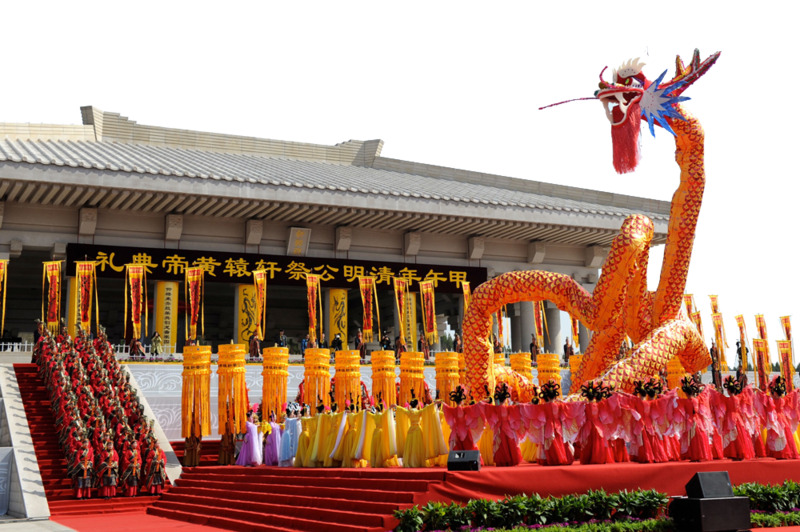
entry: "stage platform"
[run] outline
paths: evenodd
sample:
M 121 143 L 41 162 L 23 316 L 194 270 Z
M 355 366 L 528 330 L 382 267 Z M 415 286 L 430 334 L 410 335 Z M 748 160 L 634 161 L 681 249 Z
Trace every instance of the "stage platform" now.
M 341 469 L 217 466 L 185 468 L 177 484 L 147 511 L 154 515 L 222 528 L 273 531 L 277 529 L 341 532 L 377 532 L 394 528 L 396 524 L 393 514 L 395 509 L 424 504 L 429 501 L 464 502 L 473 498 L 497 499 L 516 494 L 562 495 L 600 489 L 614 493 L 622 490 L 653 489 L 672 495 L 685 495 L 685 485 L 697 471 L 727 471 L 735 485 L 746 482 L 780 483 L 787 479 L 800 480 L 800 460 L 759 459 L 745 462 L 725 460 L 699 463 L 675 462 L 660 464 L 625 463 L 598 465 L 545 466 L 525 464 L 510 468 L 486 467 L 476 472 L 450 472 L 443 468 Z
M 785 479 L 800 480 L 800 460 L 779 460 L 765 458 L 748 461 L 718 460 L 707 462 L 671 462 L 656 464 L 622 463 L 598 465 L 582 465 L 578 463 L 568 466 L 542 466 L 525 463 L 511 468 L 485 467 L 480 471 L 446 472 L 444 481 L 440 484 L 432 484 L 428 489 L 429 500 L 446 500 L 465 501 L 471 498 L 484 498 L 499 499 L 508 494 L 537 493 L 542 496 L 551 495 L 558 496 L 600 489 L 610 492 L 641 489 L 652 489 L 672 495 L 685 495 L 685 485 L 696 472 L 727 471 L 734 485 L 748 482 L 771 483 L 782 483 Z

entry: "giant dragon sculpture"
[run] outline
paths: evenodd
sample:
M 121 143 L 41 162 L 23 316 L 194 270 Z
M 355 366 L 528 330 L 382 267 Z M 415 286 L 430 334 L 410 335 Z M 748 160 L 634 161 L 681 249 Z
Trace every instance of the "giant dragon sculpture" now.
M 611 125 L 614 167 L 620 173 L 631 172 L 639 162 L 638 140 L 642 119 L 646 120 L 652 135 L 656 124 L 673 134 L 676 142 L 676 161 L 680 169 L 680 184 L 672 199 L 667 240 L 659 283 L 656 292 L 648 291 L 646 278 L 650 243 L 653 236 L 653 222 L 644 215 L 630 215 L 613 241 L 594 292 L 590 293 L 569 276 L 547 271 L 518 271 L 506 273 L 484 283 L 475 290 L 462 325 L 468 384 L 471 390 L 493 389 L 498 382 L 507 382 L 519 401 L 529 401 L 533 387 L 526 378 L 505 367 L 493 364 L 493 347 L 490 338 L 493 313 L 506 304 L 522 301 L 550 300 L 560 309 L 579 319 L 593 333 L 572 384 L 573 394 L 583 382 L 600 378 L 617 389 L 632 392 L 634 381 L 647 379 L 665 368 L 668 361 L 677 355 L 686 371 L 693 372 L 709 365 L 710 357 L 702 337 L 683 309 L 682 302 L 705 181 L 704 162 L 704 134 L 699 122 L 681 109 L 681 102 L 689 99 L 680 95 L 717 61 L 719 51 L 701 62 L 696 49 L 688 66 L 677 56 L 675 78 L 663 83 L 666 71 L 652 82 L 641 73 L 643 65 L 638 59 L 629 61 L 613 72 L 610 81 L 601 80 L 594 97 L 602 102 Z M 634 348 L 624 360 L 617 361 L 619 347 L 626 334 L 634 341 Z

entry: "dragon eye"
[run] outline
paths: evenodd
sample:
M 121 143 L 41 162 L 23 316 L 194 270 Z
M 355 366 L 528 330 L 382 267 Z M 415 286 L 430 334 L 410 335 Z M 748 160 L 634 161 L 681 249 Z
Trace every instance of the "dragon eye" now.
M 627 86 L 631 84 L 632 80 L 630 77 L 627 77 L 626 79 L 625 77 L 622 84 Z

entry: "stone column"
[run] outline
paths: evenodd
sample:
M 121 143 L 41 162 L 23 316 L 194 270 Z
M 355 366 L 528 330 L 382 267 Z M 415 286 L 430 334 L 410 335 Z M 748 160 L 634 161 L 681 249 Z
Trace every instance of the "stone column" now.
M 530 344 L 534 338 L 535 330 L 535 321 L 533 309 L 533 303 L 528 301 L 519 302 L 520 314 L 519 320 L 520 326 L 520 332 L 521 344 L 519 350 L 520 351 L 530 352 Z
M 545 339 L 545 351 L 549 353 L 555 353 L 559 355 L 559 361 L 563 356 L 563 349 L 564 339 L 561 330 L 561 311 L 547 303 L 545 310 L 545 317 L 547 324 Z M 549 342 L 547 341 L 549 337 Z

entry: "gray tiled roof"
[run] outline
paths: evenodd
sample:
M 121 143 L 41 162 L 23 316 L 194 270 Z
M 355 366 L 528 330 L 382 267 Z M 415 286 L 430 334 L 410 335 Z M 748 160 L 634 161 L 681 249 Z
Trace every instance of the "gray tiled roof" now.
M 325 190 L 385 197 L 431 199 L 436 201 L 500 207 L 532 208 L 614 218 L 623 217 L 642 210 L 602 204 L 494 186 L 360 166 L 266 156 L 250 155 L 126 143 L 61 140 L 6 140 L 0 140 L 0 161 L 90 169 L 112 172 L 159 175 L 187 178 L 246 183 L 271 187 L 288 187 Z M 657 220 L 665 220 L 669 217 L 662 213 L 643 212 Z

